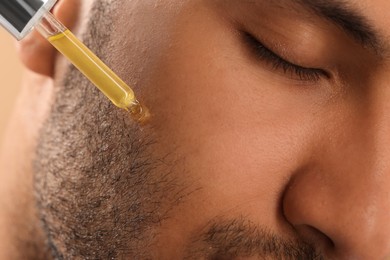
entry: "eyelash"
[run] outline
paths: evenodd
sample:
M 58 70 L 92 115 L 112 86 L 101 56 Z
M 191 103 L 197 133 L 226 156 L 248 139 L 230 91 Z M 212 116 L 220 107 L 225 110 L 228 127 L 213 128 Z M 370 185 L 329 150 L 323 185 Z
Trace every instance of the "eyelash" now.
M 250 46 L 253 50 L 258 58 L 270 64 L 274 70 L 280 70 L 284 72 L 284 74 L 288 75 L 292 78 L 298 77 L 298 79 L 302 81 L 317 82 L 323 77 L 330 78 L 327 72 L 321 69 L 303 67 L 292 63 L 282 58 L 278 55 L 269 49 L 265 46 L 253 36 L 249 33 L 245 33 L 245 37 Z

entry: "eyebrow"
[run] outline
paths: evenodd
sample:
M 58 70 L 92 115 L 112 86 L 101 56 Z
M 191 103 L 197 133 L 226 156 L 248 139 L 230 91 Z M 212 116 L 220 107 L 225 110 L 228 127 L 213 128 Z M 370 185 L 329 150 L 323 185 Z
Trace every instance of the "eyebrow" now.
M 371 49 L 374 53 L 379 54 L 383 53 L 383 47 L 378 33 L 374 28 L 374 27 L 366 17 L 354 7 L 344 0 L 288 0 L 293 2 L 293 4 L 298 4 L 310 10 L 317 15 L 331 22 L 342 29 L 345 32 L 365 47 Z

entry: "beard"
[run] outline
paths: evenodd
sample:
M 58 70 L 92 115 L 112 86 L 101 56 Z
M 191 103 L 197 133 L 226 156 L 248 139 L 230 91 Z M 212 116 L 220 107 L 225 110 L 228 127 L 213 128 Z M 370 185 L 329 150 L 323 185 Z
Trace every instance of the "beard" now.
M 157 241 L 162 225 L 175 214 L 180 205 L 186 202 L 187 197 L 201 188 L 191 181 L 185 165 L 185 157 L 177 153 L 178 148 L 173 146 L 170 153 L 158 152 L 169 149 L 162 149 L 155 129 L 149 125 L 142 127 L 132 121 L 128 113 L 115 107 L 85 78 L 73 67 L 69 67 L 62 80 L 58 82 L 50 115 L 42 128 L 34 161 L 34 185 L 38 209 L 49 247 L 55 259 L 156 259 L 158 254 Z M 241 216 L 229 219 L 219 216 L 204 225 L 204 229 L 194 231 L 183 249 L 183 259 L 230 259 L 255 256 L 261 259 L 322 259 L 315 251 L 312 246 L 297 239 L 287 241 L 262 228 Z M 119 6 L 109 0 L 97 0 L 91 12 L 91 18 L 83 40 L 102 60 L 112 60 L 110 53 L 113 47 L 111 40 L 112 32 L 106 28 L 112 28 L 113 15 L 117 13 Z
M 157 234 L 156 228 L 183 199 L 186 185 L 175 177 L 173 170 L 178 171 L 178 166 L 174 155 L 157 155 L 158 142 L 153 136 L 153 130 L 147 126 L 142 128 L 131 120 L 127 112 L 117 109 L 101 94 L 73 67 L 69 67 L 63 79 L 57 86 L 51 112 L 41 131 L 34 163 L 34 181 L 37 204 L 50 249 L 56 259 L 118 259 L 126 258 L 141 259 L 150 258 L 149 251 Z M 109 58 L 111 32 L 104 28 L 110 28 L 114 5 L 108 1 L 96 1 L 91 13 L 91 19 L 83 41 L 103 59 Z

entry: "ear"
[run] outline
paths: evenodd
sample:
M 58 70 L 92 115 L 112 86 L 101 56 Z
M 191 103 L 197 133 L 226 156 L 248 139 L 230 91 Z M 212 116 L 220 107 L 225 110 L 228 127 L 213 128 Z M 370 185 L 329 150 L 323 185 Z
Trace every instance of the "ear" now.
M 29 70 L 42 75 L 51 77 L 53 76 L 55 59 L 57 52 L 51 44 L 37 32 L 33 31 L 24 39 L 17 44 L 18 55 L 23 65 Z M 77 22 L 80 6 L 80 0 L 60 0 L 55 6 L 52 11 L 55 16 L 68 28 L 72 29 Z

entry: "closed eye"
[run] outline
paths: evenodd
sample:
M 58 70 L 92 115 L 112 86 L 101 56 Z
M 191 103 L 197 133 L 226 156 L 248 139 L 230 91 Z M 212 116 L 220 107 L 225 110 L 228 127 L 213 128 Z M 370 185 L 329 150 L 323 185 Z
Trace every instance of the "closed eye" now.
M 252 35 L 248 32 L 244 32 L 244 39 L 247 44 L 256 56 L 259 59 L 265 62 L 270 65 L 273 70 L 282 72 L 289 77 L 293 79 L 297 79 L 302 81 L 313 82 L 313 83 L 317 82 L 322 78 L 330 78 L 329 74 L 324 70 L 316 68 L 307 68 L 293 63 L 283 58 L 272 51 L 268 48 Z

